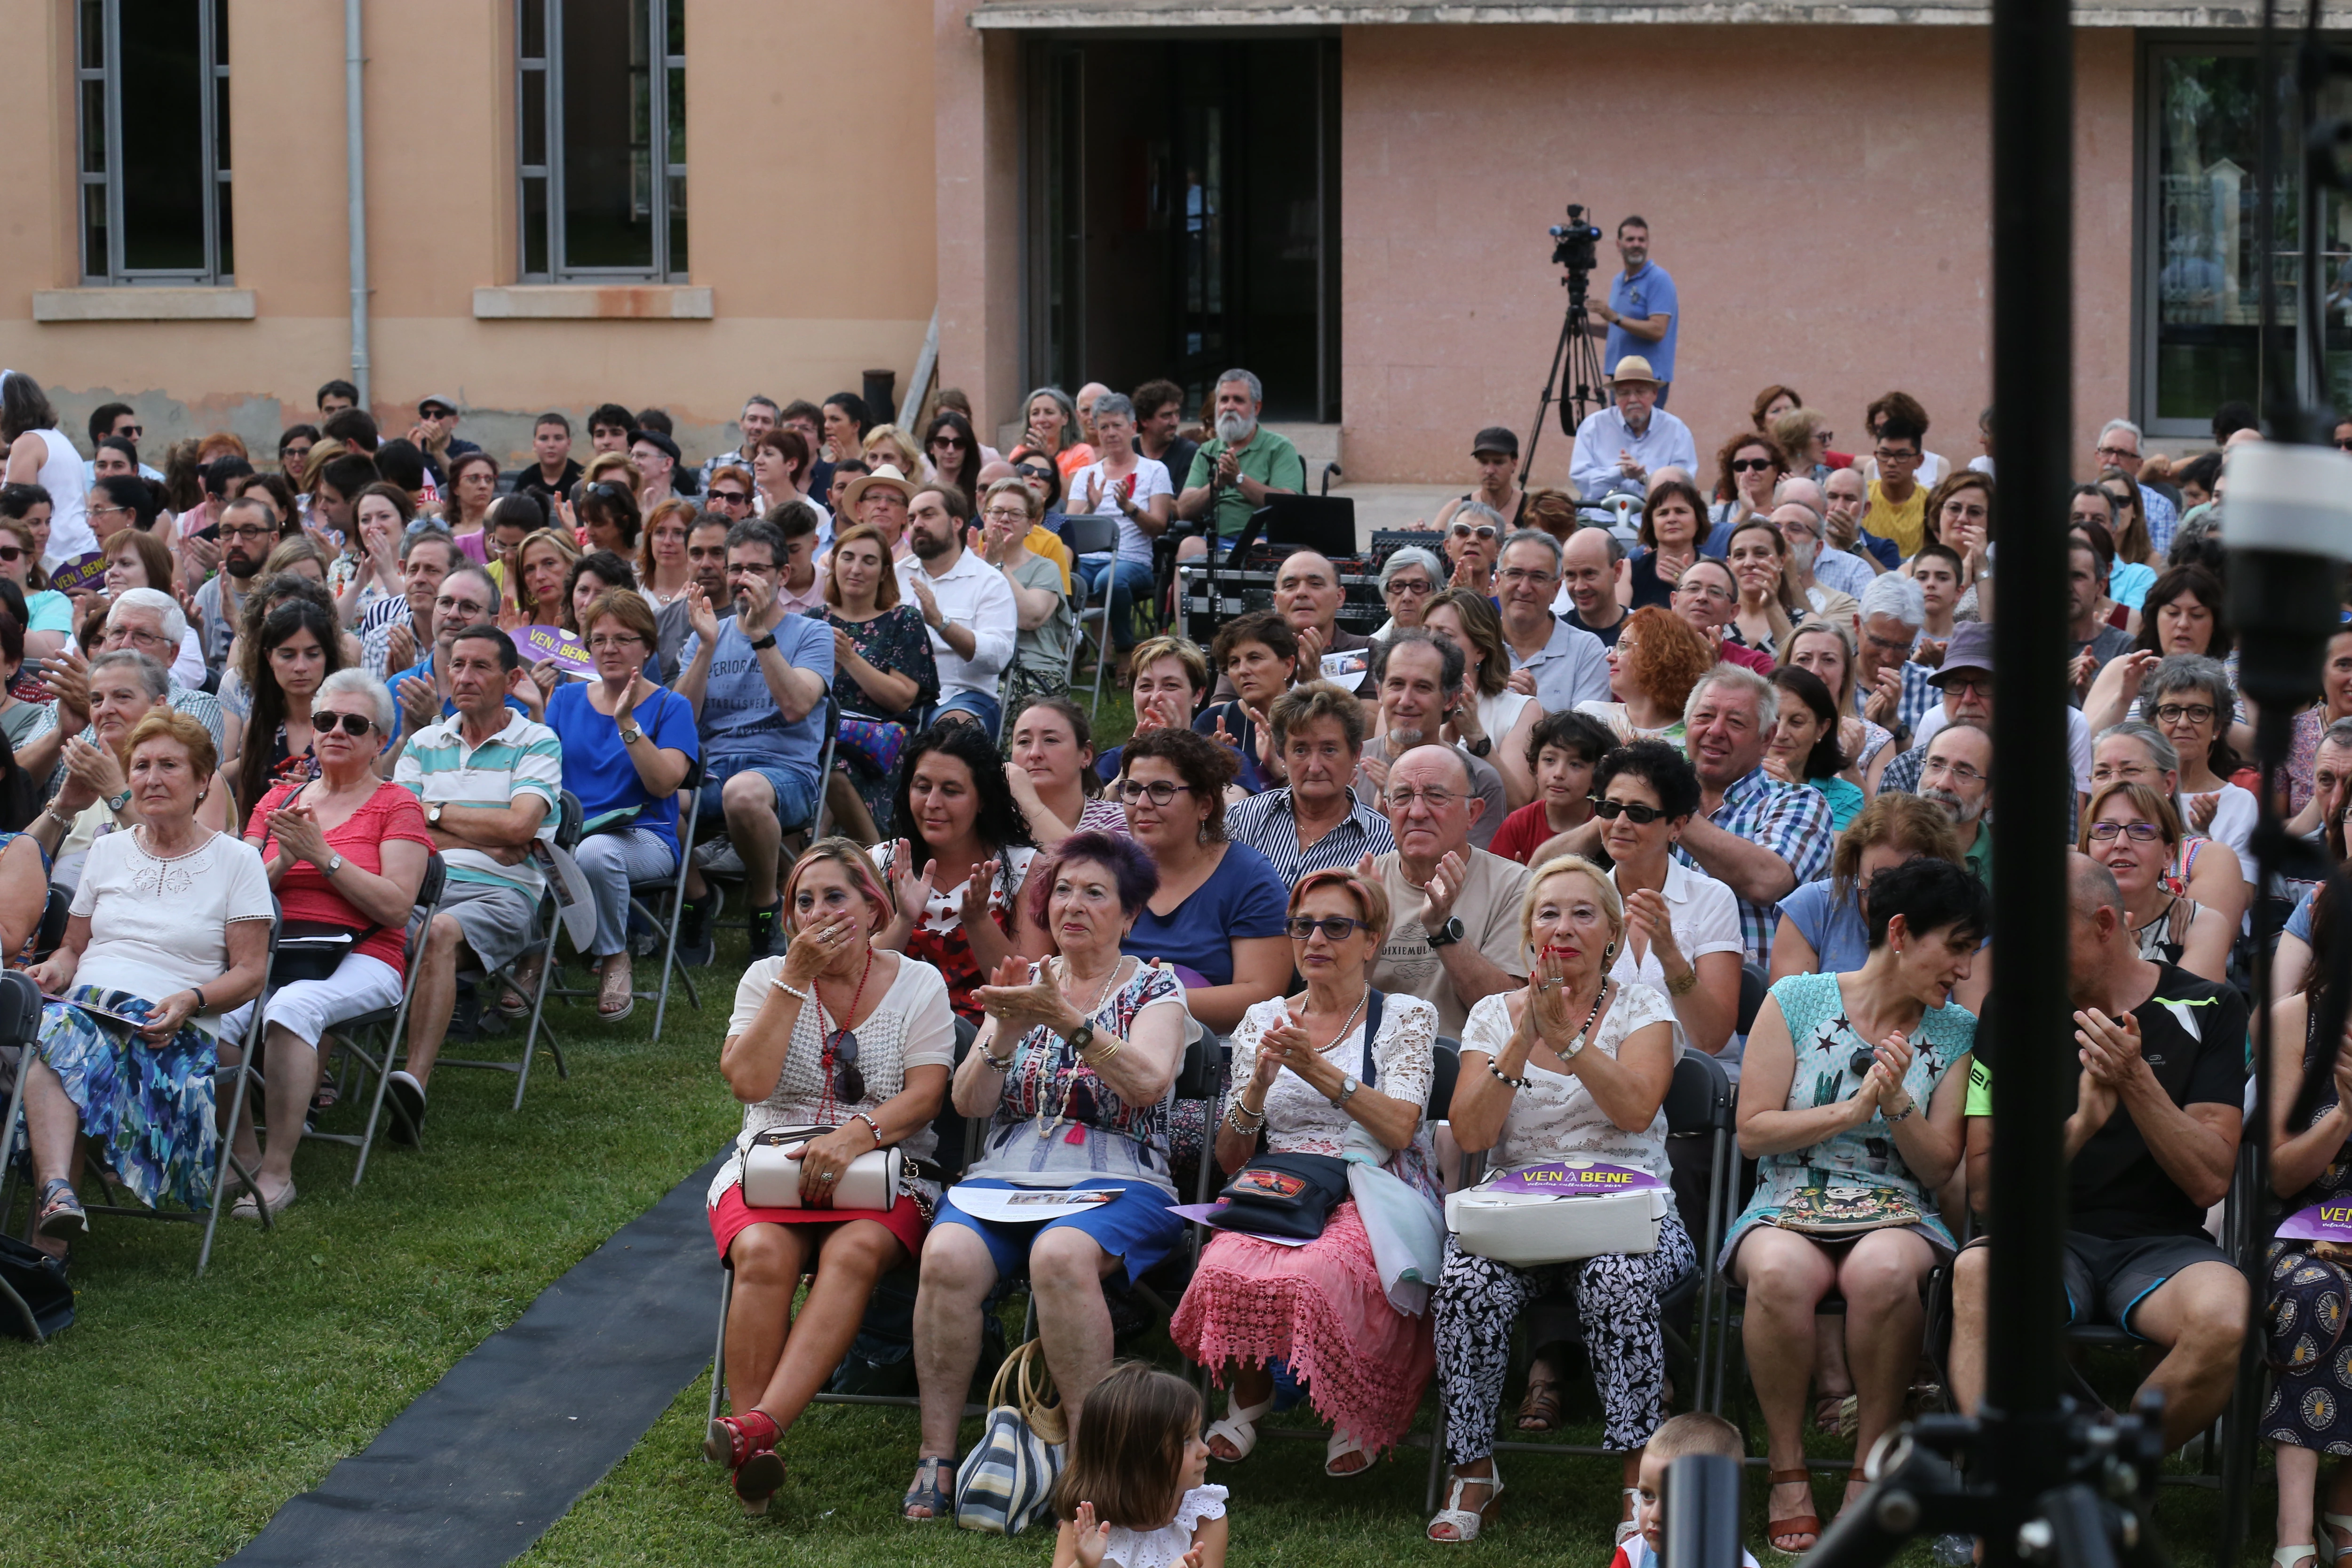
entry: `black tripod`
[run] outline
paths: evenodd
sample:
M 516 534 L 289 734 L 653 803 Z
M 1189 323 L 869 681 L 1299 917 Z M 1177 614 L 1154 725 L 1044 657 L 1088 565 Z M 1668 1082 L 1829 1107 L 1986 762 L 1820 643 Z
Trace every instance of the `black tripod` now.
M 1563 323 L 1533 420 L 1518 480 L 1523 489 L 1528 484 L 1547 414 L 1556 402 L 1559 406 L 1562 433 L 1572 439 L 1584 416 L 1605 399 L 1603 374 L 1590 327 L 1588 305 L 1589 270 L 1571 266 L 1560 281 L 1569 297 Z M 1565 395 L 1559 391 L 1564 369 L 1569 381 Z

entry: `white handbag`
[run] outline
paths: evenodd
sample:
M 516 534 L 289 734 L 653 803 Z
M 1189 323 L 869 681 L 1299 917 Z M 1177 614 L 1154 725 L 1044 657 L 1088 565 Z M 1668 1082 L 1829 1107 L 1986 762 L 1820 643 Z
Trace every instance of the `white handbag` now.
M 741 1188 L 744 1204 L 751 1208 L 802 1208 L 800 1151 L 811 1141 L 835 1130 L 820 1126 L 767 1130 L 754 1138 L 743 1154 Z M 891 1206 L 899 1189 L 904 1157 L 896 1146 L 877 1149 L 856 1158 L 836 1185 L 831 1206 L 836 1209 L 886 1210 Z
M 1445 1220 L 1465 1251 L 1517 1268 L 1531 1268 L 1613 1254 L 1647 1254 L 1658 1248 L 1661 1225 L 1672 1207 L 1671 1189 L 1663 1185 L 1617 1193 L 1577 1195 L 1505 1190 L 1486 1184 L 1447 1195 Z

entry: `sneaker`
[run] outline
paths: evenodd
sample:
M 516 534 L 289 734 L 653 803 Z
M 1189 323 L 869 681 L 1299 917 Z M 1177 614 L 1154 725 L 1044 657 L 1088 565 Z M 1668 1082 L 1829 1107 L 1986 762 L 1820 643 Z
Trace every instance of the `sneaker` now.
M 688 967 L 704 967 L 713 963 L 716 950 L 710 926 L 721 905 L 721 897 L 718 889 L 712 888 L 703 899 L 685 900 L 680 913 L 676 954 L 677 962 Z
M 387 1133 L 393 1142 L 407 1146 L 416 1146 L 421 1141 L 421 1126 L 425 1118 L 426 1100 L 425 1089 L 419 1080 L 406 1069 L 397 1069 L 390 1074 L 386 1093 L 388 1116 Z
M 788 938 L 783 938 L 779 929 L 782 903 L 780 898 L 773 905 L 751 910 L 749 915 L 749 957 L 753 960 L 782 953 L 788 943 Z

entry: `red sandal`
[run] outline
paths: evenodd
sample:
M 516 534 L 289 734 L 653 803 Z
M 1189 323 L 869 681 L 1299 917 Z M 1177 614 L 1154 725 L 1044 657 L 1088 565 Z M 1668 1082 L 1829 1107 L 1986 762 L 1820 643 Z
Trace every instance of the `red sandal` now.
M 1766 1542 L 1774 1552 L 1789 1557 L 1801 1556 L 1811 1546 L 1791 1550 L 1777 1546 L 1778 1539 L 1788 1536 L 1811 1535 L 1817 1545 L 1822 1530 L 1822 1522 L 1815 1513 L 1784 1517 L 1768 1517 Z M 1769 1485 L 1806 1484 L 1810 1490 L 1811 1473 L 1803 1468 L 1769 1471 Z
M 731 1470 L 740 1470 L 748 1460 L 761 1450 L 771 1449 L 782 1436 L 780 1428 L 765 1412 L 753 1407 L 739 1416 L 719 1416 L 710 1421 L 702 1450 L 707 1459 L 725 1466 Z
M 773 1495 L 782 1489 L 786 1474 L 784 1462 L 772 1447 L 763 1447 L 749 1456 L 735 1471 L 732 1483 L 744 1514 L 756 1516 L 765 1512 Z

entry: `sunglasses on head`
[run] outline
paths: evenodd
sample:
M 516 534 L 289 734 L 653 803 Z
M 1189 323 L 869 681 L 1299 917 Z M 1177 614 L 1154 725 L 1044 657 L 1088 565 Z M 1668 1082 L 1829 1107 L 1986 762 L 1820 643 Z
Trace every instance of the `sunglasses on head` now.
M 1636 825 L 1646 826 L 1667 815 L 1663 809 L 1640 803 L 1622 802 L 1596 795 L 1587 796 L 1596 814 L 1605 820 L 1613 821 L 1621 816 L 1629 816 Z

